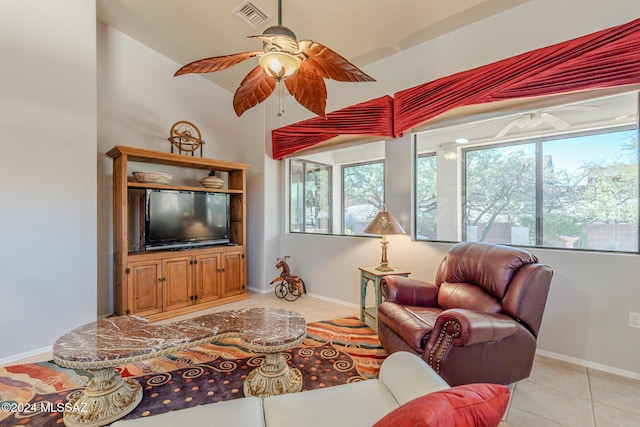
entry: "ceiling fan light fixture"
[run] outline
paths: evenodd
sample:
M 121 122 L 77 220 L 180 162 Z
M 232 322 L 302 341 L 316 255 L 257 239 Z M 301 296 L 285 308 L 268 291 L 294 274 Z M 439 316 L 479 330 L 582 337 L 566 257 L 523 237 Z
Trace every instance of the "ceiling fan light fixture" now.
M 248 59 L 257 57 L 259 64 L 249 72 L 236 90 L 233 99 L 234 110 L 239 117 L 247 110 L 266 100 L 273 92 L 279 82 L 288 78 L 285 86 L 291 95 L 306 109 L 320 117 L 326 117 L 325 111 L 327 95 L 324 79 L 329 79 L 346 82 L 362 82 L 375 80 L 337 53 L 322 44 L 309 40 L 298 41 L 294 32 L 281 24 L 282 20 L 281 0 L 278 0 L 278 25 L 269 27 L 260 35 L 252 35 L 247 37 L 262 41 L 262 51 L 256 50 L 201 59 L 184 65 L 175 72 L 175 76 L 191 73 L 207 73 L 227 69 Z M 242 11 L 251 15 L 252 10 Z
M 269 76 L 277 80 L 285 79 L 298 72 L 300 65 L 300 60 L 295 56 L 285 52 L 272 51 L 261 56 L 258 61 L 260 65 Z

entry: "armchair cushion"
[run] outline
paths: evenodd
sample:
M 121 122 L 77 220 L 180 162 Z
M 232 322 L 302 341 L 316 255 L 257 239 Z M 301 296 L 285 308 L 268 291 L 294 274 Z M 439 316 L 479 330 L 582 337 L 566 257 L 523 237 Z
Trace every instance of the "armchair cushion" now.
M 435 323 L 436 319 L 442 310 L 438 308 L 423 307 L 415 306 L 405 306 L 390 302 L 383 302 L 378 309 L 378 319 L 382 322 L 405 341 L 416 353 L 422 353 Z
M 375 423 L 373 427 L 494 427 L 499 425 L 507 407 L 510 393 L 508 387 L 502 385 L 478 383 L 455 387 L 421 396 L 397 408 Z
M 537 258 L 532 254 L 524 250 L 500 245 L 480 244 L 473 242 L 465 242 L 454 245 L 448 253 L 446 259 L 446 270 L 441 280 L 451 283 L 475 283 L 486 291 L 500 300 L 504 297 L 508 285 L 515 274 L 522 266 L 538 262 Z
M 445 282 L 441 284 L 438 296 L 438 304 L 442 309 L 457 308 L 466 308 L 489 313 L 497 313 L 501 312 L 501 306 L 499 302 L 479 287 L 475 285 L 467 283 L 453 283 Z

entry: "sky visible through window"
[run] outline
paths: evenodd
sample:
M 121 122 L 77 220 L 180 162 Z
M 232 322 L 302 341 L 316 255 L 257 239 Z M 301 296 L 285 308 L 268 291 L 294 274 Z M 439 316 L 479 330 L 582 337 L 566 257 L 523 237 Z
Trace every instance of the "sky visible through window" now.
M 626 162 L 633 163 L 637 162 L 635 152 L 625 148 L 630 148 L 636 132 L 635 130 L 584 136 L 548 142 L 544 145 L 544 155 L 550 155 L 555 167 L 560 167 L 570 173 L 576 172 L 583 166 L 585 162 L 596 160 L 604 164 L 609 164 L 617 160 L 621 160 L 622 155 L 628 156 L 633 154 L 633 157 L 625 159 Z

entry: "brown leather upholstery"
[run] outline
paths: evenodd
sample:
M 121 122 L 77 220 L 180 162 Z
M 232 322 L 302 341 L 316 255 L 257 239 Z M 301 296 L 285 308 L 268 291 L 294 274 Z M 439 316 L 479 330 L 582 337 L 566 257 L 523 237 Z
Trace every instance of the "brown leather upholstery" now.
M 549 267 L 539 263 L 534 255 L 524 250 L 501 245 L 471 242 L 463 242 L 453 246 L 439 266 L 434 283 L 397 276 L 386 276 L 381 283 L 381 292 L 385 300 L 378 308 L 378 333 L 383 346 L 390 353 L 402 350 L 419 354 L 451 385 L 479 382 L 510 384 L 529 376 L 536 347 L 536 341 L 553 273 Z

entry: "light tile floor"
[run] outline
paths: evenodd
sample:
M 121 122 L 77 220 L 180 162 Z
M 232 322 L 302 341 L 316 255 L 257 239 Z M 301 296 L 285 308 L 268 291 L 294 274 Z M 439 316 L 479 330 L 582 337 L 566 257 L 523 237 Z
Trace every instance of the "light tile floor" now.
M 630 379 L 575 365 L 543 357 L 536 357 L 530 378 L 516 383 L 505 421 L 511 427 L 640 427 L 640 381 Z M 359 315 L 359 310 L 352 306 L 334 303 L 304 295 L 292 302 L 277 298 L 273 293 L 266 294 L 252 293 L 250 299 L 216 307 L 208 310 L 180 317 L 186 318 L 213 312 L 241 308 L 266 306 L 293 310 L 304 316 L 307 322 Z M 15 363 L 29 363 L 51 359 L 51 353 L 23 360 Z

